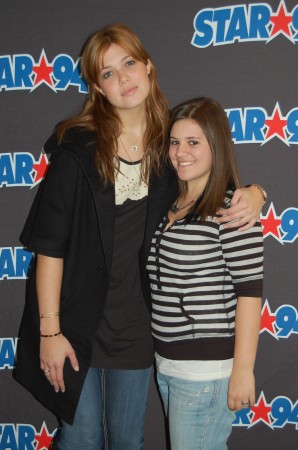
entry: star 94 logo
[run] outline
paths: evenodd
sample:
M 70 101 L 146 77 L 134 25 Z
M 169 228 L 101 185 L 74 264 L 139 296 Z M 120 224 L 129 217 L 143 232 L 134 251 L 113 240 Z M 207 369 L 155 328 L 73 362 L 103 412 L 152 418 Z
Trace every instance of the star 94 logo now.
M 277 308 L 275 312 L 271 310 L 268 300 L 266 299 L 263 306 L 261 315 L 261 319 L 260 334 L 267 332 L 277 340 L 282 339 L 288 338 L 292 335 L 298 334 L 298 314 L 297 309 L 293 306 L 289 304 L 285 304 L 281 305 Z
M 80 60 L 75 61 L 68 55 L 64 54 L 60 54 L 55 57 L 51 63 L 48 60 L 45 52 L 43 48 L 38 62 L 35 62 L 32 56 L 27 54 L 7 55 L 0 57 L 0 90 L 29 90 L 31 92 L 43 84 L 47 86 L 55 92 L 60 91 L 65 91 L 69 86 L 73 86 L 77 87 L 80 93 L 87 93 L 87 86 L 81 76 L 79 66 Z
M 17 343 L 17 338 L 0 338 L 0 370 L 9 369 L 13 369 L 15 364 L 15 359 Z
M 48 429 L 44 421 L 39 432 L 30 424 L 0 424 L 0 450 L 47 450 L 49 447 L 54 435 L 55 435 L 56 430 L 53 431 L 53 433 L 49 433 Z
M 298 5 L 290 12 L 288 12 L 284 1 L 281 1 L 275 13 L 269 4 L 265 3 L 247 4 L 217 8 L 207 8 L 199 11 L 196 15 L 193 22 L 195 31 L 192 38 L 191 45 L 202 48 L 212 45 L 216 46 L 221 45 L 232 44 L 236 41 L 240 42 L 259 41 L 269 42 L 281 34 L 293 43 L 298 40 Z
M 273 429 L 278 428 L 282 428 L 287 424 L 293 424 L 298 431 L 298 401 L 294 404 L 288 397 L 282 396 L 275 397 L 269 404 L 267 401 L 264 392 L 262 391 L 256 403 L 253 407 L 241 410 L 236 412 L 236 418 L 233 424 L 234 427 L 245 427 L 250 428 L 258 423 L 262 423 Z
M 0 247 L 0 280 L 7 279 L 26 279 L 28 271 L 33 254 L 22 247 L 14 247 L 16 248 L 8 247 Z
M 264 239 L 270 236 L 277 240 L 280 244 L 287 243 L 293 243 L 296 239 L 298 235 L 298 208 L 290 207 L 284 210 L 280 216 L 276 214 L 275 208 L 272 201 L 266 214 L 261 216 L 260 220 L 263 228 L 263 235 Z
M 294 108 L 288 112 L 287 116 L 283 116 L 279 103 L 277 101 L 271 115 L 263 108 L 261 107 L 234 108 L 225 110 L 227 114 L 230 123 L 232 135 L 234 142 L 238 144 L 251 143 L 261 143 L 262 145 L 274 138 L 279 138 L 285 145 L 298 144 L 298 108 Z
M 46 173 L 49 163 L 48 159 L 45 153 L 41 153 L 38 160 L 35 160 L 34 156 L 30 153 L 22 152 L 17 153 L 4 153 L 0 154 L 0 188 L 4 186 L 8 187 L 23 186 L 27 186 L 34 187 L 42 180 Z

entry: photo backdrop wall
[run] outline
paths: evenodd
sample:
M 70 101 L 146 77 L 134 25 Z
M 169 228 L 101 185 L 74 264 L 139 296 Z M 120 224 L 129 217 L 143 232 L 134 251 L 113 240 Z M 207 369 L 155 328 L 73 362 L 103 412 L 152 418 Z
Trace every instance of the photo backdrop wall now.
M 268 192 L 268 201 L 263 210 L 262 220 L 265 243 L 265 283 L 260 340 L 255 372 L 257 403 L 251 410 L 243 410 L 237 416 L 229 443 L 229 450 L 295 450 L 298 444 L 298 351 L 298 287 L 297 283 L 298 205 L 297 173 L 298 163 L 298 113 L 297 80 L 298 3 L 290 0 L 259 2 L 211 0 L 98 0 L 41 2 L 33 0 L 1 1 L 0 21 L 0 258 L 0 450 L 46 450 L 57 426 L 56 418 L 40 405 L 31 395 L 15 382 L 12 376 L 18 331 L 23 308 L 27 268 L 32 255 L 20 246 L 18 237 L 48 162 L 42 146 L 58 121 L 77 112 L 85 98 L 86 86 L 81 78 L 78 65 L 81 48 L 87 37 L 105 24 L 119 22 L 127 24 L 139 35 L 159 70 L 159 81 L 171 105 L 198 95 L 211 96 L 223 103 L 229 117 L 244 185 L 253 182 L 262 184 Z M 166 450 L 163 414 L 155 386 L 152 379 L 145 433 L 145 450 Z

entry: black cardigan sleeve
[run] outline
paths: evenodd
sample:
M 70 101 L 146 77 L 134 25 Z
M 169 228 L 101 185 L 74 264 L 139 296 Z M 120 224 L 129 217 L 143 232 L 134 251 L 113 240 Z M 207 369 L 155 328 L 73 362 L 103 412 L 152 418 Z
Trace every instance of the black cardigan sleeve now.
M 31 251 L 52 257 L 63 258 L 67 250 L 70 234 L 73 212 L 75 206 L 76 196 L 76 191 L 79 187 L 82 175 L 82 171 L 76 159 L 69 153 L 60 150 L 51 154 L 51 162 L 45 178 L 42 182 L 37 193 L 20 237 L 21 243 Z

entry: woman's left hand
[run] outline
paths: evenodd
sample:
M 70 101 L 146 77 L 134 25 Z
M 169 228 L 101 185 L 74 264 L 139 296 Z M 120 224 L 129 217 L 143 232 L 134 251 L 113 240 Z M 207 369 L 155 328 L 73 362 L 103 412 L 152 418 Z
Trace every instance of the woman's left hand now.
M 255 187 L 248 187 L 246 188 L 240 188 L 235 191 L 232 199 L 230 208 L 225 209 L 221 208 L 217 213 L 222 216 L 217 219 L 217 223 L 224 223 L 226 228 L 238 228 L 238 231 L 243 231 L 252 227 L 259 218 L 264 201 L 260 192 Z
M 236 411 L 241 409 L 245 409 L 254 406 L 255 402 L 255 381 L 254 377 L 253 372 L 249 371 L 234 371 L 233 369 L 230 379 L 229 383 L 228 396 L 228 406 L 232 411 Z

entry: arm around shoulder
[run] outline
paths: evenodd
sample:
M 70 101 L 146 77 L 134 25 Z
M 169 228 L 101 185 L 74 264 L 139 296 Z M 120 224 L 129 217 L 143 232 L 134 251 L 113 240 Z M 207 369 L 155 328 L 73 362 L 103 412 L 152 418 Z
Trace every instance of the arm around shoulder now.
M 262 208 L 267 199 L 267 195 L 264 189 L 260 185 L 252 184 L 247 187 L 236 189 L 232 199 L 230 208 L 226 209 L 222 209 L 218 212 L 221 216 L 218 220 L 219 223 L 224 223 L 226 228 L 238 228 L 238 231 L 243 231 L 252 227 L 256 222 L 259 219 Z

